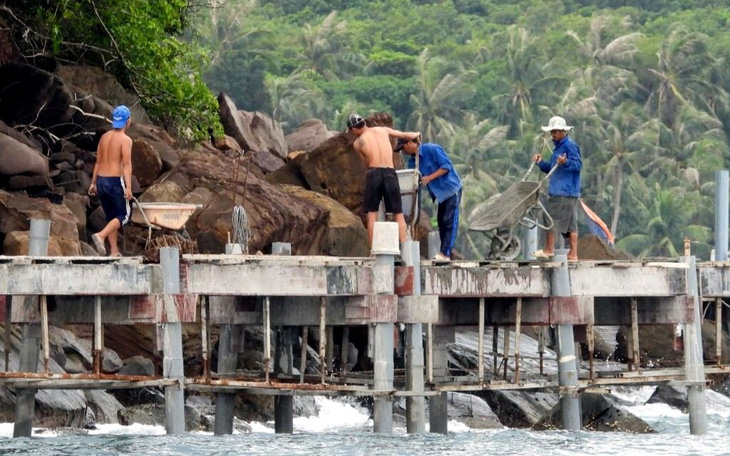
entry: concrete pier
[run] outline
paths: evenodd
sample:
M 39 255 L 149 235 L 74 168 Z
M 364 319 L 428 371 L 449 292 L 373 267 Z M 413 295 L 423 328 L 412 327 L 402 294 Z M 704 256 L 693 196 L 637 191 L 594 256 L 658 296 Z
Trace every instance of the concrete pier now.
M 163 374 L 165 378 L 177 380 L 177 384 L 166 386 L 165 391 L 166 434 L 181 434 L 185 432 L 184 393 L 184 372 L 182 342 L 182 333 L 181 322 L 168 322 L 163 324 Z M 162 267 L 163 279 L 163 290 L 165 294 L 163 298 L 166 307 L 175 307 L 174 295 L 181 293 L 179 261 L 179 252 L 177 248 L 166 248 L 160 248 L 160 263 Z
M 561 417 L 563 430 L 576 431 L 581 429 L 582 423 L 581 419 L 580 402 L 577 389 L 578 383 L 577 360 L 576 356 L 573 325 L 561 324 L 557 326 L 558 344 L 558 361 L 559 383 L 561 390 Z M 558 302 L 563 299 L 570 299 L 571 295 L 569 270 L 568 269 L 566 251 L 556 251 L 554 261 L 562 264 L 561 266 L 552 270 L 552 278 L 551 282 L 552 298 Z
M 36 363 L 24 363 L 23 372 L 0 372 L 0 385 L 16 388 L 21 396 L 28 388 L 61 389 L 98 389 L 158 386 L 166 388 L 168 433 L 184 432 L 182 388 L 216 395 L 216 434 L 227 434 L 233 431 L 233 393 L 237 391 L 276 396 L 276 430 L 289 433 L 289 400 L 295 395 L 374 396 L 375 432 L 390 432 L 393 426 L 392 405 L 393 398 L 406 397 L 408 432 L 422 432 L 424 425 L 419 402 L 429 397 L 430 431 L 447 433 L 447 391 L 518 390 L 562 390 L 566 429 L 580 429 L 578 392 L 585 388 L 681 382 L 689 386 L 692 433 L 701 434 L 705 425 L 702 395 L 705 373 L 729 373 L 730 368 L 718 364 L 704 365 L 698 338 L 700 317 L 696 294 L 714 302 L 730 298 L 730 264 L 724 262 L 692 263 L 675 259 L 634 261 L 584 261 L 569 263 L 559 255 L 554 262 L 495 262 L 453 261 L 447 264 L 418 259 L 416 243 L 403 245 L 402 263 L 393 261 L 400 251 L 394 231 L 386 247 L 376 251 L 378 258 L 260 255 L 184 255 L 182 259 L 163 251 L 161 264 L 150 264 L 136 258 L 72 257 L 0 257 L 0 296 L 13 296 L 9 319 L 14 324 L 39 326 L 44 319 L 53 325 L 80 324 L 152 324 L 164 327 L 164 377 L 135 377 L 93 373 L 53 375 L 36 372 L 40 334 L 35 333 L 35 354 L 20 356 Z M 686 368 L 655 368 L 642 365 L 640 371 L 623 368 L 578 370 L 573 328 L 615 325 L 638 327 L 654 325 L 685 325 Z M 454 327 L 494 328 L 505 334 L 512 327 L 516 337 L 520 327 L 558 327 L 560 369 L 556 376 L 554 359 L 545 359 L 545 372 L 517 371 L 517 359 L 538 358 L 538 353 L 503 351 L 510 366 L 515 359 L 515 376 L 466 364 L 449 371 L 448 344 L 454 342 Z M 292 353 L 300 329 L 308 327 L 324 336 L 319 353 L 332 354 L 330 328 L 352 328 L 348 338 L 343 335 L 343 361 L 348 339 L 364 336 L 364 328 L 370 328 L 375 373 L 355 370 L 344 376 L 327 367 L 318 375 L 293 376 Z M 181 323 L 197 323 L 220 334 L 217 369 L 183 375 L 179 330 Z M 279 329 L 277 358 L 236 371 L 236 360 L 243 344 L 242 329 L 245 325 Z M 394 323 L 405 323 L 405 371 L 393 372 Z M 55 304 L 42 316 L 36 297 L 55 295 Z M 32 412 L 19 412 L 16 427 L 30 429 Z M 424 357 L 420 328 L 427 324 L 427 347 Z M 200 353 L 205 367 L 210 349 L 205 344 Z M 424 382 L 423 357 L 428 359 Z M 264 359 L 272 351 L 267 341 Z M 271 376 L 270 365 L 279 369 Z M 28 306 L 22 296 L 30 296 Z
M 24 325 L 23 329 L 19 363 L 19 372 L 37 372 L 41 341 L 42 337 L 40 323 L 29 323 Z M 34 414 L 36 389 L 26 388 L 18 391 L 16 402 L 14 428 L 13 437 L 30 437 L 32 433 L 32 421 Z M 35 257 L 47 255 L 50 230 L 50 220 L 32 219 L 30 223 L 29 256 Z M 33 300 L 35 297 L 26 297 L 25 300 Z M 6 345 L 5 350 L 9 351 L 10 347 Z M 24 299 L 19 297 L 15 299 Z
M 407 323 L 405 333 L 406 351 L 405 355 L 406 367 L 406 390 L 415 393 L 424 393 L 424 361 L 423 338 L 423 323 Z M 408 433 L 425 433 L 425 396 L 411 396 L 406 398 L 406 421 Z M 420 286 L 421 281 L 420 272 L 420 243 L 408 240 L 402 247 L 402 255 L 405 265 L 413 268 L 413 297 L 420 297 L 421 293 Z

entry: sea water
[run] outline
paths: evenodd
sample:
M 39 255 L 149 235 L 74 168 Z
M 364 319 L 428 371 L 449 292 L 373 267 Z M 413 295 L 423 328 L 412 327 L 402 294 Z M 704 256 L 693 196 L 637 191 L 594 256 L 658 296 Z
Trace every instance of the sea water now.
M 396 428 L 392 434 L 372 434 L 372 421 L 366 410 L 350 404 L 321 397 L 316 398 L 319 414 L 314 417 L 298 417 L 294 419 L 295 434 L 289 435 L 273 434 L 273 423 L 251 423 L 253 433 L 217 436 L 207 433 L 190 433 L 178 436 L 167 436 L 163 427 L 134 424 L 130 426 L 102 425 L 84 435 L 62 431 L 34 429 L 34 438 L 12 439 L 13 423 L 0 424 L 0 454 L 27 455 L 157 455 L 341 455 L 345 456 L 430 455 L 592 455 L 624 455 L 701 456 L 730 455 L 730 399 L 708 391 L 708 434 L 704 436 L 690 436 L 687 415 L 664 404 L 642 405 L 653 391 L 652 386 L 619 390 L 616 394 L 628 404 L 626 408 L 649 423 L 658 432 L 653 434 L 547 431 L 538 432 L 519 429 L 475 430 L 455 421 L 449 421 L 449 435 L 428 434 L 408 435 L 403 428 Z

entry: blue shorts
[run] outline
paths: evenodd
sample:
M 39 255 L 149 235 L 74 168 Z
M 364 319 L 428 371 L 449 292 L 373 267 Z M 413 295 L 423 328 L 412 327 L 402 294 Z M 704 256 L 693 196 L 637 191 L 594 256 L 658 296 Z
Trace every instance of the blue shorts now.
M 124 198 L 125 186 L 123 177 L 113 177 L 97 176 L 97 191 L 100 202 L 106 217 L 107 223 L 116 218 L 120 221 L 120 226 L 126 225 L 129 221 L 131 213 L 131 209 L 129 201 Z

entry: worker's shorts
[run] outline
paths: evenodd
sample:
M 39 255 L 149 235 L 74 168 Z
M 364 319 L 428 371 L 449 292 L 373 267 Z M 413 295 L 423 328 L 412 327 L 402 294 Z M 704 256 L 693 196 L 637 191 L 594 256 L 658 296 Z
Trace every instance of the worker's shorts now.
M 552 232 L 564 235 L 578 232 L 578 226 L 577 222 L 578 218 L 577 211 L 578 197 L 556 196 L 549 196 L 546 203 L 546 208 L 553 220 L 553 225 Z
M 398 214 L 402 213 L 402 204 L 398 176 L 393 168 L 368 168 L 366 175 L 366 180 L 363 204 L 363 208 L 364 212 L 378 212 L 381 199 L 383 199 L 387 213 Z
M 125 189 L 124 178 L 119 176 L 113 177 L 97 176 L 97 192 L 101 205 L 106 217 L 107 223 L 115 218 L 119 220 L 121 227 L 128 223 L 131 213 L 129 201 L 124 197 Z

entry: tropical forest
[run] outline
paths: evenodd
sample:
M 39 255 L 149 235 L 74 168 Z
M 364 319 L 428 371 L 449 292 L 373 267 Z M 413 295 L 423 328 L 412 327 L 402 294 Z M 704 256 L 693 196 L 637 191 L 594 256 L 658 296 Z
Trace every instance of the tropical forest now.
M 602 218 L 615 237 L 616 247 L 640 257 L 671 257 L 681 255 L 684 238 L 691 238 L 693 254 L 709 259 L 713 243 L 715 171 L 725 169 L 730 156 L 730 7 L 725 1 L 701 0 L 128 0 L 124 2 L 80 0 L 43 1 L 21 0 L 0 6 L 28 28 L 19 42 L 54 53 L 62 59 L 92 63 L 113 73 L 128 88 L 137 93 L 151 117 L 192 142 L 220 133 L 215 96 L 223 91 L 242 109 L 267 113 L 289 133 L 309 118 L 321 119 L 331 131 L 343 131 L 348 114 L 391 113 L 396 129 L 422 132 L 424 141 L 443 145 L 463 180 L 462 222 L 457 247 L 467 257 L 478 257 L 483 236 L 467 230 L 466 215 L 476 206 L 524 177 L 536 152 L 548 159 L 554 144 L 541 129 L 553 115 L 564 116 L 583 155 L 582 200 Z

